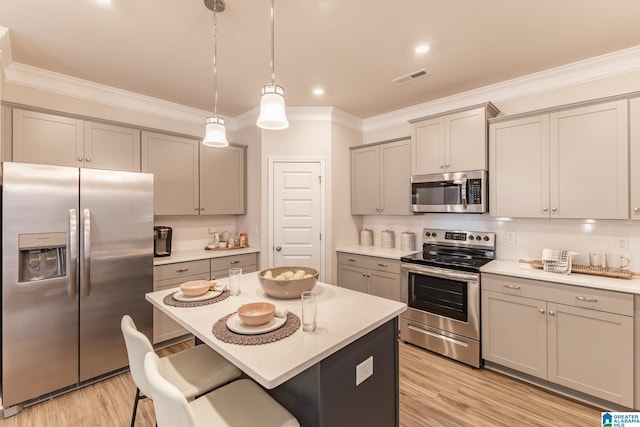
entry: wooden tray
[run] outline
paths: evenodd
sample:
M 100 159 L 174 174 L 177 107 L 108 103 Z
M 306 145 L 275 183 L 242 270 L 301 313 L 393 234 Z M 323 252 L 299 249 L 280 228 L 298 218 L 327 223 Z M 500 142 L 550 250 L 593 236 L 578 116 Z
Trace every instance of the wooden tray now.
M 573 264 L 571 266 L 571 272 L 575 273 L 595 275 L 605 277 L 617 278 L 630 279 L 634 276 L 640 276 L 640 273 L 624 269 L 611 269 L 592 267 L 587 265 Z M 541 260 L 526 260 L 520 259 L 518 262 L 528 264 L 535 268 L 541 269 L 545 266 Z
M 232 247 L 217 248 L 213 248 L 205 247 L 204 250 L 217 251 L 234 250 L 243 249 L 241 246 L 236 246 Z M 246 246 L 245 248 L 248 248 L 248 246 Z

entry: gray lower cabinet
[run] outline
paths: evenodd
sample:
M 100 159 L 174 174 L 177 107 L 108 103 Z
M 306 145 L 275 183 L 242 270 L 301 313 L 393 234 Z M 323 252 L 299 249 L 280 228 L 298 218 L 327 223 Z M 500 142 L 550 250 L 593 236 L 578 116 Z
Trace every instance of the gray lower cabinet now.
M 487 367 L 503 367 L 526 374 L 532 379 L 540 379 L 600 399 L 630 408 L 634 407 L 634 317 L 634 295 L 618 292 L 489 274 L 482 274 L 482 355 Z
M 257 253 L 225 256 L 216 258 L 160 265 L 154 267 L 154 291 L 174 288 L 187 281 L 196 280 L 207 280 L 225 277 L 228 275 L 228 269 L 232 267 L 242 267 L 244 273 L 256 271 L 257 267 Z M 187 330 L 154 307 L 153 314 L 153 343 L 155 344 L 189 334 Z
M 338 285 L 342 287 L 390 299 L 400 301 L 401 297 L 400 292 L 400 262 L 384 258 L 355 255 L 344 253 L 338 253 Z

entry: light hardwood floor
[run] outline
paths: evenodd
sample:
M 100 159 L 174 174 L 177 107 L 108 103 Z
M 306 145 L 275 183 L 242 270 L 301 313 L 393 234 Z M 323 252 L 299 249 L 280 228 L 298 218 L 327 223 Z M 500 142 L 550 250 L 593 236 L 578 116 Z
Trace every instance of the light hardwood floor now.
M 401 427 L 506 426 L 600 426 L 600 410 L 566 399 L 485 369 L 474 369 L 401 342 L 399 346 L 400 350 L 400 423 Z M 0 422 L 1 427 L 45 426 L 49 427 L 96 426 L 129 426 L 135 386 L 128 372 L 101 382 L 27 408 L 16 415 Z M 136 426 L 155 426 L 153 403 L 145 398 L 139 405 Z M 182 343 L 158 352 L 161 355 L 186 348 L 189 344 Z

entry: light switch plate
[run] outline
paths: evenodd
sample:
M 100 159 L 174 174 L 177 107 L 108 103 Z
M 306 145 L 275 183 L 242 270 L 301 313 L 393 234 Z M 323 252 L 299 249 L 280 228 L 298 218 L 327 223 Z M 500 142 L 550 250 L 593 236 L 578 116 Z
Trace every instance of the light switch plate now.
M 373 356 L 371 356 L 356 366 L 356 387 L 363 382 L 368 378 L 373 375 Z

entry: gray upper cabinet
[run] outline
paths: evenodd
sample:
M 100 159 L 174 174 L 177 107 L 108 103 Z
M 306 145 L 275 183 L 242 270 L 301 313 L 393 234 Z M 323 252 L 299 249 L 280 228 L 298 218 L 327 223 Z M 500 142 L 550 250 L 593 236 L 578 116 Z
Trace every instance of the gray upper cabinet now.
M 630 161 L 630 177 L 631 189 L 630 218 L 634 220 L 640 220 L 640 96 L 630 100 Z
M 621 99 L 532 114 L 498 119 L 490 123 L 490 208 L 492 216 L 505 217 L 623 219 L 629 218 L 627 100 Z
M 136 129 L 81 120 L 69 117 L 18 109 L 13 109 L 13 161 L 19 162 L 114 170 L 140 171 L 140 131 Z
M 142 171 L 154 174 L 154 215 L 198 215 L 200 211 L 198 192 L 199 187 L 198 160 L 199 141 L 197 140 L 157 133 L 142 131 Z
M 351 213 L 355 215 L 411 215 L 410 208 L 410 151 L 408 138 L 401 140 L 352 148 L 351 157 L 351 177 L 352 181 L 351 186 L 352 191 L 351 198 Z
M 201 146 L 200 151 L 200 214 L 245 214 L 246 198 L 246 147 L 232 146 L 221 148 L 214 148 Z
M 191 215 L 244 214 L 246 202 L 246 148 L 241 146 L 231 146 L 224 148 L 202 147 L 198 140 L 159 133 L 142 131 L 142 172 L 154 173 L 154 215 Z
M 438 115 L 412 120 L 411 157 L 411 174 L 416 175 L 487 169 L 487 119 L 496 116 L 499 111 L 493 104 L 489 103 Z

